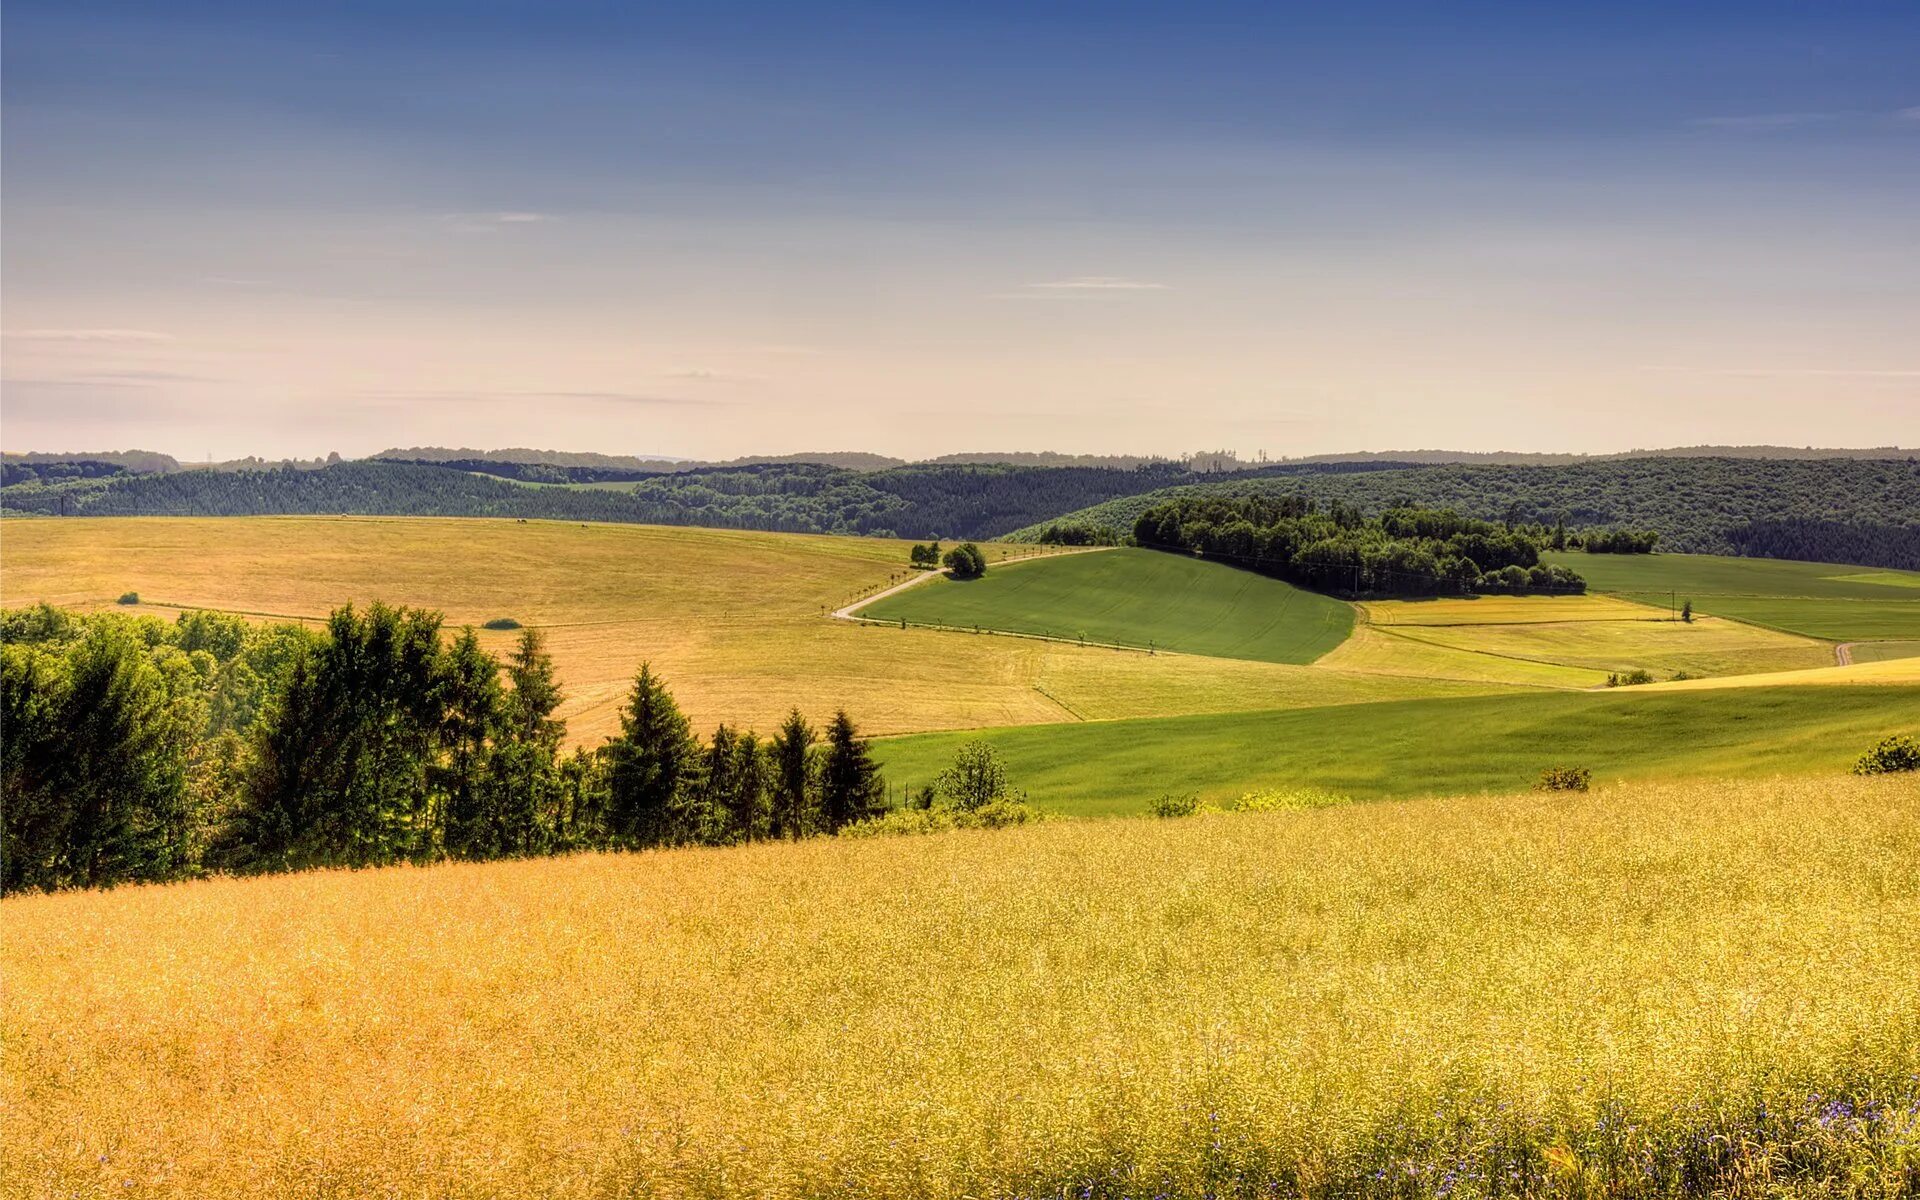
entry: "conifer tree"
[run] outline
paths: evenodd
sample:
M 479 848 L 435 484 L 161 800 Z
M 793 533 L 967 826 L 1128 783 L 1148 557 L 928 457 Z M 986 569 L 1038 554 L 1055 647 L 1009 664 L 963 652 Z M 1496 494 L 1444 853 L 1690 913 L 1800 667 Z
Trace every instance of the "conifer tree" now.
M 828 832 L 837 833 L 848 825 L 877 814 L 882 808 L 882 780 L 867 743 L 859 738 L 854 724 L 842 709 L 837 712 L 827 731 L 827 747 L 821 771 L 821 815 Z
M 643 663 L 622 716 L 622 733 L 607 744 L 607 828 L 612 839 L 621 845 L 640 846 L 684 840 L 692 833 L 681 822 L 683 787 L 697 767 L 698 747 L 687 720 L 663 682 Z
M 815 823 L 814 763 L 811 754 L 816 734 L 798 709 L 793 708 L 769 746 L 772 762 L 770 832 L 773 837 L 798 838 L 807 833 Z

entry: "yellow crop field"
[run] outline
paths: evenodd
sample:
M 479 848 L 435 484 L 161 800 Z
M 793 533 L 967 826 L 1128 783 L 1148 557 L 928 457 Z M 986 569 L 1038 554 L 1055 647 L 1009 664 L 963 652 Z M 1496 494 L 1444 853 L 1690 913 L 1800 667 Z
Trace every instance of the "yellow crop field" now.
M 1377 669 L 1401 669 L 1423 674 L 1472 677 L 1469 664 L 1477 657 L 1482 678 L 1529 683 L 1528 670 L 1552 669 L 1556 681 L 1572 686 L 1596 686 L 1608 673 L 1644 669 L 1656 674 L 1732 675 L 1812 669 L 1835 664 L 1833 648 L 1829 642 L 1719 618 L 1700 616 L 1689 622 L 1673 620 L 1667 611 L 1606 595 L 1559 597 L 1507 597 L 1367 602 L 1361 607 L 1375 636 L 1329 655 L 1328 662 L 1353 668 L 1365 660 Z
M 318 619 L 338 604 L 376 600 L 442 610 L 453 626 L 506 617 L 545 630 L 569 699 L 561 711 L 575 740 L 594 742 L 613 731 L 632 676 L 642 658 L 653 660 L 697 724 L 728 720 L 770 730 L 793 704 L 818 721 L 843 705 L 872 733 L 893 733 L 1114 717 L 1231 711 L 1492 691 L 1499 682 L 1399 679 L 1245 661 L 1131 653 L 1004 637 L 861 625 L 828 619 L 825 612 L 906 575 L 906 543 L 873 539 L 626 525 L 469 519 L 291 518 L 112 518 L 8 523 L 0 553 L 0 602 L 109 607 L 123 591 L 138 591 L 145 610 L 171 617 L 174 606 L 205 607 L 282 618 Z M 516 634 L 482 632 L 483 643 L 497 655 L 508 651 Z M 991 558 L 1028 550 L 993 545 Z
M 1580 689 L 1604 684 L 1605 673 L 1579 667 L 1502 656 L 1438 644 L 1409 635 L 1413 630 L 1362 623 L 1356 624 L 1351 638 L 1313 664 L 1315 668 L 1410 678 L 1445 679 L 1488 685 Z M 1363 613 L 1372 606 L 1362 604 Z
M 1920 1065 L 1920 795 L 1912 781 L 1839 779 L 1632 786 L 1585 795 L 1466 798 L 1160 821 L 1054 822 L 1012 830 L 229 880 L 1 900 L 0 1192 L 10 1195 L 177 1197 L 1027 1196 L 1376 1193 L 1382 1180 L 1406 1181 L 1405 1194 L 1505 1189 L 1534 1195 L 1809 1195 L 1839 1179 L 1856 1195 L 1898 1196 L 1920 1153 L 1914 1077 Z
M 1751 687 L 1775 687 L 1786 684 L 1817 686 L 1836 685 L 1920 685 L 1920 657 L 1899 658 L 1856 662 L 1847 666 L 1831 666 L 1766 674 L 1729 676 L 1670 681 L 1636 687 L 1634 691 L 1710 690 Z
M 1452 626 L 1456 625 L 1602 622 L 1666 618 L 1667 612 L 1611 596 L 1589 594 L 1573 596 L 1504 596 L 1498 595 L 1367 602 L 1363 606 L 1370 622 L 1382 626 Z

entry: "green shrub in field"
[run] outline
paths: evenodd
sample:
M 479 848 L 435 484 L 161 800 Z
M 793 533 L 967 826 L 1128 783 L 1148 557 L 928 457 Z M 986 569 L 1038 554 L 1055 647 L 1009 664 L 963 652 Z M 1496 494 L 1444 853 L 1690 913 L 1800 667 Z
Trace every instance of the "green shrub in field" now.
M 1536 791 L 1573 791 L 1584 792 L 1589 790 L 1592 774 L 1589 768 L 1574 766 L 1557 766 L 1548 768 L 1541 773 L 1534 786 Z
M 141 599 L 139 593 L 134 591 L 129 591 L 124 593 L 118 598 L 117 603 L 121 605 L 137 605 L 141 603 Z
M 1920 745 L 1907 735 L 1893 735 L 1884 739 L 1860 758 L 1851 770 L 1858 775 L 1887 774 L 1920 770 Z
M 983 576 L 987 568 L 985 556 L 973 542 L 967 542 L 946 552 L 941 560 L 947 568 L 951 576 L 956 579 L 974 579 Z
M 1236 812 L 1260 812 L 1297 811 L 1343 805 L 1353 802 L 1351 797 L 1324 789 L 1307 786 L 1269 788 L 1246 793 L 1230 804 L 1228 810 Z
M 1606 687 L 1630 686 L 1654 683 L 1654 677 L 1646 670 L 1637 668 L 1626 672 L 1611 673 L 1607 676 Z
M 1155 817 L 1170 818 L 1191 816 L 1200 811 L 1201 806 L 1198 795 L 1194 793 L 1165 793 L 1152 803 L 1150 810 Z
M 994 748 L 985 741 L 975 740 L 960 746 L 953 762 L 936 780 L 933 786 L 938 797 L 960 811 L 973 811 L 991 803 L 1011 798 L 1012 792 L 1003 763 Z
M 512 630 L 521 628 L 521 623 L 510 617 L 494 618 L 484 623 L 483 628 L 490 630 L 501 631 Z
M 1000 798 L 970 811 L 941 805 L 925 808 L 910 806 L 893 809 L 875 817 L 844 827 L 839 836 L 858 838 L 936 833 L 948 830 L 973 828 L 996 829 L 1025 824 L 1043 819 L 1042 814 L 1020 801 Z

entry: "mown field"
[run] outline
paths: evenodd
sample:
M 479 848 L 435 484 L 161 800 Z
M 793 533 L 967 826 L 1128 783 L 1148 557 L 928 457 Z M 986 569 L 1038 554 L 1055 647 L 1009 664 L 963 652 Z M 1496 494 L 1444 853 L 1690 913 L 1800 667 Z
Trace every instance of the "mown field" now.
M 545 630 L 570 701 L 561 709 L 575 741 L 594 742 L 613 731 L 635 669 L 649 658 L 703 729 L 725 719 L 770 731 L 794 704 L 818 723 L 842 705 L 868 730 L 880 733 L 1362 702 L 1396 697 L 1483 694 L 1502 688 L 1499 680 L 1453 680 L 1185 655 L 1158 655 L 828 620 L 827 611 L 907 576 L 907 544 L 874 539 L 629 525 L 472 519 L 291 517 L 283 518 L 76 518 L 9 523 L 0 562 L 0 603 L 11 606 L 39 601 L 101 609 L 130 589 L 143 597 L 139 610 L 170 618 L 178 605 L 314 620 L 340 604 L 378 599 L 440 610 L 454 626 L 507 617 Z M 487 649 L 505 654 L 516 634 L 482 633 Z M 989 546 L 990 558 L 1030 550 Z
M 1700 555 L 1602 555 L 1568 554 L 1547 556 L 1583 574 L 1594 591 L 1620 594 L 1661 608 L 1691 600 L 1696 611 L 1835 642 L 1920 640 L 1920 573 L 1793 561 Z
M 1534 693 L 1478 698 L 1393 702 L 1328 709 L 1193 716 L 922 735 L 881 740 L 875 747 L 890 779 L 909 788 L 932 780 L 967 739 L 983 738 L 1004 756 L 1012 781 L 1044 809 L 1079 816 L 1142 813 L 1163 793 L 1193 793 L 1221 804 L 1258 788 L 1311 785 L 1358 797 L 1399 797 L 1525 788 L 1549 765 L 1585 765 L 1601 780 L 1756 776 L 1843 771 L 1873 742 L 1890 734 L 1920 730 L 1920 680 L 1911 675 L 1877 677 L 1868 670 L 1832 668 L 1818 674 L 1832 686 L 1790 685 L 1696 688 L 1685 684 L 1579 693 Z
M 1015 830 L 288 876 L 2 900 L 0 1193 L 123 1197 L 920 1197 L 1296 1195 L 1902 1195 L 1919 1185 L 1920 926 L 1920 793 L 1908 781 L 1819 779 L 1625 786 L 1582 796 L 1500 796 L 1176 820 L 1045 824 Z
M 1054 557 L 972 580 L 935 579 L 862 608 L 862 617 L 965 629 L 975 627 L 1228 658 L 1306 665 L 1341 644 L 1352 628 L 1351 605 L 1274 579 L 1195 558 L 1135 548 Z

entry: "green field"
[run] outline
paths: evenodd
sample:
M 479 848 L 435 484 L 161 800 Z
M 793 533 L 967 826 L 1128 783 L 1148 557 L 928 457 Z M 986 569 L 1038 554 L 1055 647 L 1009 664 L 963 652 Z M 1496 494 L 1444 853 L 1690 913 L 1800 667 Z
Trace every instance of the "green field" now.
M 1076 816 L 1140 813 L 1163 792 L 1195 792 L 1216 803 L 1265 786 L 1316 785 L 1364 799 L 1523 789 L 1548 765 L 1586 765 L 1599 780 L 1842 772 L 1872 742 L 1891 733 L 1920 731 L 1920 687 L 1854 686 L 1780 686 L 1653 694 L 1619 691 L 1384 702 L 1338 708 L 1146 719 L 908 736 L 875 743 L 889 779 L 909 789 L 932 780 L 969 738 L 983 738 L 1003 754 L 1013 783 L 1042 808 Z
M 886 598 L 860 610 L 862 616 L 883 620 L 1033 634 L 1218 657 L 1293 664 L 1309 664 L 1343 642 L 1352 630 L 1353 612 L 1348 604 L 1262 575 L 1188 557 L 1136 548 L 1050 558 L 993 570 L 978 580 L 937 579 Z
M 1920 657 L 1920 640 L 1869 642 L 1854 645 L 1850 655 L 1855 663 L 1879 662 Z
M 1704 555 L 1592 555 L 1576 553 L 1547 556 L 1585 576 L 1592 591 L 1614 593 L 1661 608 L 1691 600 L 1696 611 L 1833 641 L 1904 640 L 1920 638 L 1920 573 L 1833 564 Z

